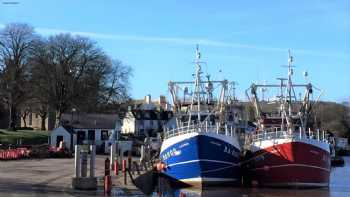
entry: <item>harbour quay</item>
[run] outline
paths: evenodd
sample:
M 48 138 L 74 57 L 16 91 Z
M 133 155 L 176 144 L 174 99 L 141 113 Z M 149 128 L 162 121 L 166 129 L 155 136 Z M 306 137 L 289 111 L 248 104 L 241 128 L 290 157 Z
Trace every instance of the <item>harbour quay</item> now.
M 103 187 L 104 165 L 105 159 L 109 156 L 103 155 L 97 155 L 96 158 L 95 177 L 96 175 L 98 184 L 96 190 L 76 190 L 72 188 L 72 177 L 74 177 L 74 158 L 46 159 L 31 159 L 4 161 L 0 163 L 0 196 L 61 196 L 104 196 L 105 194 Z M 141 196 L 144 194 L 136 188 L 131 182 L 130 177 L 127 177 L 127 185 L 124 185 L 124 179 L 121 172 L 117 177 L 112 171 L 112 186 L 110 196 Z M 137 177 L 137 172 L 133 176 Z M 137 160 L 137 158 L 133 158 L 133 160 Z

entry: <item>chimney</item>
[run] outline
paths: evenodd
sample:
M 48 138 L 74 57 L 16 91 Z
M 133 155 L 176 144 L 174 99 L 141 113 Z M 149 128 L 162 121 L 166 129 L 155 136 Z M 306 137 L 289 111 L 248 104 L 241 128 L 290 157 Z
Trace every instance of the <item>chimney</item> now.
M 167 108 L 166 103 L 167 105 L 166 98 L 164 95 L 160 95 L 159 99 L 159 103 L 160 107 L 166 110 Z
M 159 100 L 160 105 L 161 104 L 165 104 L 166 102 L 166 97 L 164 95 L 160 95 Z
M 145 102 L 146 104 L 150 104 L 151 102 L 151 95 L 149 94 L 145 96 Z

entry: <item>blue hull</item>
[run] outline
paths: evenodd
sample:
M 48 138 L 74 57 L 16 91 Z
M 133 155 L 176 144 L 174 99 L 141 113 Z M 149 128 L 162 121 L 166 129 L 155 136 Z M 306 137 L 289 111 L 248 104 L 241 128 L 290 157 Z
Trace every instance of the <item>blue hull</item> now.
M 161 151 L 160 157 L 165 164 L 166 162 L 167 168 L 164 174 L 176 180 L 194 185 L 199 184 L 211 184 L 228 182 L 232 183 L 236 182 L 240 182 L 241 178 L 240 168 L 239 164 L 240 160 L 240 150 L 232 144 L 213 136 L 199 134 L 199 135 L 194 136 L 176 143 Z

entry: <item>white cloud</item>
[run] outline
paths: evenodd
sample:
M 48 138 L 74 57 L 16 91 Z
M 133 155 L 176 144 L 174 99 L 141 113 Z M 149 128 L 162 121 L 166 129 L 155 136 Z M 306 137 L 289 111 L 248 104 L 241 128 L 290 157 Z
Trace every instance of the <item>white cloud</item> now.
M 107 34 L 102 33 L 90 32 L 71 31 L 58 29 L 44 28 L 36 28 L 37 32 L 45 35 L 49 35 L 61 33 L 70 33 L 74 35 L 79 35 L 89 37 L 96 39 L 118 40 L 129 41 L 145 42 L 160 43 L 172 44 L 183 45 L 193 45 L 198 44 L 206 46 L 225 48 L 249 49 L 255 50 L 262 51 L 281 52 L 286 53 L 288 48 L 269 47 L 263 46 L 252 45 L 237 43 L 218 41 L 208 39 L 196 38 L 165 37 L 144 36 L 136 35 Z M 348 58 L 349 56 L 345 53 L 341 52 L 327 51 L 320 51 L 304 49 L 296 49 L 292 48 L 293 53 L 297 53 L 316 56 L 329 56 L 341 58 Z
M 49 35 L 61 33 L 70 33 L 74 35 L 78 35 L 85 36 L 97 39 L 120 40 L 148 42 L 165 43 L 170 44 L 189 45 L 193 45 L 197 44 L 216 47 L 231 48 L 240 48 L 260 50 L 271 51 L 282 51 L 284 52 L 288 49 L 269 47 L 262 47 L 237 43 L 233 43 L 197 38 L 191 38 L 169 37 L 157 37 L 151 36 L 129 35 L 111 34 L 107 34 L 92 32 L 88 32 L 72 31 L 56 29 L 44 28 L 36 28 L 36 31 L 40 33 L 45 35 Z
M 210 39 L 194 38 L 168 37 L 159 37 L 151 36 L 133 35 L 109 34 L 93 32 L 71 31 L 62 29 L 46 28 L 36 28 L 35 30 L 39 33 L 47 36 L 62 33 L 70 33 L 74 35 L 78 35 L 92 38 L 97 39 L 115 40 L 130 41 L 142 42 L 161 43 L 169 44 L 186 45 L 193 45 L 198 44 L 206 46 L 216 47 L 223 48 L 228 48 L 249 49 L 261 51 L 280 52 L 286 53 L 289 48 L 283 48 L 263 46 L 252 45 L 237 43 L 228 42 L 211 40 Z M 334 57 L 345 58 L 349 58 L 348 54 L 342 52 L 332 51 L 320 51 L 304 49 L 296 49 L 292 48 L 293 52 L 303 54 L 317 56 L 323 56 L 325 55 Z M 0 28 L 6 25 L 0 24 Z

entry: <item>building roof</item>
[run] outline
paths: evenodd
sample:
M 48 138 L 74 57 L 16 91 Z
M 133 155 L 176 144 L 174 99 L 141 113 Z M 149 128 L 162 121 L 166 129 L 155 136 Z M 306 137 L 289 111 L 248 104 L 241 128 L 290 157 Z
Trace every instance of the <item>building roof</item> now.
M 148 110 L 142 110 L 136 109 L 138 110 L 132 110 L 131 112 L 134 117 L 138 120 L 167 120 L 171 118 L 173 116 L 171 111 L 166 111 Z
M 66 126 L 62 126 L 65 130 L 71 134 L 75 133 L 74 130 L 74 128 L 68 125 L 64 125 Z
M 66 113 L 62 114 L 61 119 L 62 124 L 65 128 L 67 127 L 71 127 L 77 129 L 113 129 L 116 127 L 116 123 L 120 121 L 118 114 L 95 114 L 81 113 L 78 112 L 74 113 Z
M 158 118 L 157 119 L 157 114 L 155 110 L 132 110 L 132 113 L 135 118 L 139 120 L 157 120 Z

